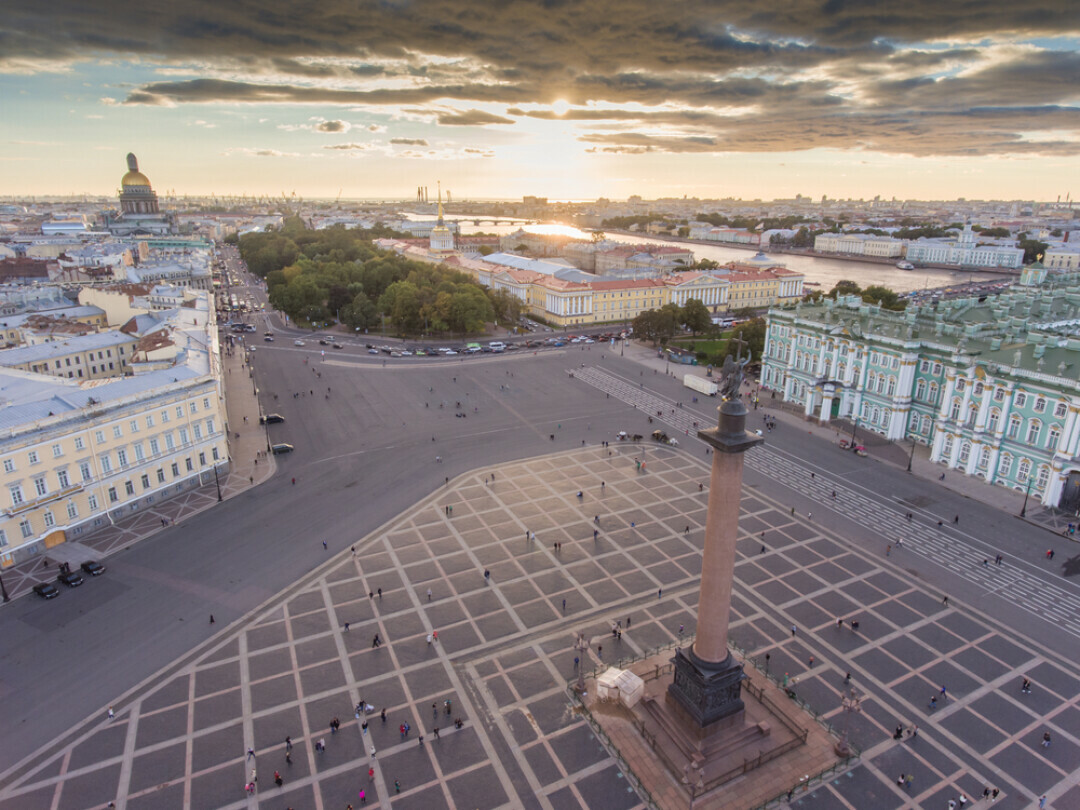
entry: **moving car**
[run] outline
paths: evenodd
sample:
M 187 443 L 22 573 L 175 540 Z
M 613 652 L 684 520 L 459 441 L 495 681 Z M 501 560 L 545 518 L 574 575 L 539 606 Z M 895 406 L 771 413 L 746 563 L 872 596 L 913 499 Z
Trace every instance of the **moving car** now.
M 263 338 L 265 342 L 273 342 L 274 340 L 275 339 L 271 336 L 266 336 Z
M 324 346 L 328 345 L 328 341 L 325 339 L 319 339 L 319 345 L 323 345 Z
M 342 344 L 336 343 L 332 343 L 334 349 L 340 349 L 344 348 Z
M 290 444 L 284 443 L 279 444 L 272 445 L 272 452 L 276 455 L 288 453 L 294 451 L 294 446 Z
M 367 351 L 368 354 L 374 355 L 378 355 L 379 351 L 377 349 L 373 348 L 369 348 Z
M 65 571 L 59 574 L 57 578 L 58 581 L 70 587 L 77 587 L 84 583 L 81 575 L 76 571 L 65 570 Z
M 298 339 L 294 341 L 294 345 L 297 346 L 305 346 L 304 341 Z
M 94 577 L 98 576 L 104 573 L 106 569 L 105 565 L 93 560 L 82 562 L 81 567 L 82 571 Z
M 51 583 L 41 583 L 34 586 L 33 591 L 43 599 L 51 599 L 57 597 L 59 594 L 59 590 Z
M 260 423 L 267 424 L 275 424 L 282 423 L 286 420 L 282 415 L 273 413 L 260 417 Z

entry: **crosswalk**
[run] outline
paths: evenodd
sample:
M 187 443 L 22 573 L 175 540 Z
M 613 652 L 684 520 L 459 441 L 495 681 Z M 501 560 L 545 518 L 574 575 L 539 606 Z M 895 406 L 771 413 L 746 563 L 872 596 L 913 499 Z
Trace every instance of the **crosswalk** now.
M 766 445 L 757 447 L 747 454 L 745 462 L 748 468 L 829 508 L 861 526 L 866 542 L 883 552 L 886 544 L 892 544 L 896 555 L 917 555 L 1041 618 L 1080 638 L 1080 596 L 1073 589 L 1062 587 L 1016 565 L 994 565 L 994 553 L 981 551 L 959 533 L 943 530 L 922 520 L 907 521 L 906 512 L 856 487 L 813 475 L 811 469 L 800 460 Z M 596 367 L 572 369 L 575 378 L 633 406 L 668 427 L 667 432 L 684 440 L 706 426 L 697 414 L 687 411 L 676 402 L 646 389 L 643 381 L 635 381 Z

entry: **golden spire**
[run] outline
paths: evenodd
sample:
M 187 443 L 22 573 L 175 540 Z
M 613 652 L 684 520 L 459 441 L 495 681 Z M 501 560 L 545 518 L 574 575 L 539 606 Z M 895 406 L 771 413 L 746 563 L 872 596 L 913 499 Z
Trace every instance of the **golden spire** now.
M 443 219 L 443 211 L 441 199 L 441 180 L 437 181 L 438 193 L 438 225 L 442 226 L 444 224 Z

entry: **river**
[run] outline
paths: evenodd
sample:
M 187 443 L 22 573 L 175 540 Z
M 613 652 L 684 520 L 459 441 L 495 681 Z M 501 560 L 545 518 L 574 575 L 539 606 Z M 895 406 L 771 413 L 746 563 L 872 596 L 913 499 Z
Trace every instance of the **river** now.
M 840 280 L 850 280 L 862 286 L 881 285 L 898 292 L 955 285 L 975 281 L 990 281 L 1016 278 L 1010 275 L 984 272 L 971 273 L 957 270 L 921 269 L 910 271 L 899 270 L 894 264 L 873 263 L 782 253 L 770 254 L 775 263 L 803 273 L 807 281 L 819 285 L 821 290 L 828 291 Z M 697 259 L 709 259 L 722 264 L 732 261 L 746 261 L 755 255 L 753 251 L 717 245 L 670 241 L 621 233 L 611 233 L 608 238 L 619 242 L 639 244 L 679 245 L 692 251 Z M 519 222 L 499 225 L 484 224 L 476 226 L 471 223 L 476 217 L 450 215 L 446 220 L 460 220 L 461 235 L 488 234 L 506 235 L 523 226 Z M 591 239 L 591 233 L 564 225 L 524 225 L 525 230 L 540 232 L 559 233 L 584 239 Z M 413 214 L 408 218 L 423 219 L 425 215 Z

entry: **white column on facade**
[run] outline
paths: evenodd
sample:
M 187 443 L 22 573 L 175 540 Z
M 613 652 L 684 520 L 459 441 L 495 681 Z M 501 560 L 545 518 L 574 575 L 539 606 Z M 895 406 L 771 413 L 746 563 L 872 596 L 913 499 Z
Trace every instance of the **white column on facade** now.
M 835 393 L 835 385 L 828 384 L 823 387 L 823 394 L 820 412 L 820 423 L 827 423 L 831 421 L 832 409 Z
M 953 438 L 952 449 L 947 462 L 948 467 L 954 469 L 957 467 L 959 454 L 962 442 L 962 437 L 958 432 L 950 431 L 950 434 Z
M 943 420 L 948 419 L 950 412 L 952 395 L 954 391 L 956 377 L 955 372 L 951 370 L 946 370 L 946 383 L 942 390 L 940 405 L 938 413 L 938 417 Z
M 936 423 L 934 431 L 934 438 L 932 444 L 930 461 L 935 462 L 941 459 L 943 450 L 945 435 L 945 431 L 940 423 Z
M 978 461 L 982 448 L 982 442 L 980 438 L 976 437 L 971 440 L 971 451 L 965 469 L 966 474 L 971 475 L 975 474 Z
M 807 419 L 812 419 L 814 402 L 814 389 L 807 385 L 806 400 L 804 404 L 804 414 Z
M 1065 424 L 1063 428 L 1061 439 L 1058 446 L 1058 452 L 1067 457 L 1073 457 L 1078 455 L 1077 439 L 1080 434 L 1080 419 L 1077 418 L 1080 410 L 1077 406 L 1069 404 Z
M 990 387 L 984 387 L 984 391 L 976 417 L 974 425 L 974 429 L 977 433 L 983 431 L 985 428 L 992 399 L 992 392 Z

